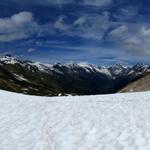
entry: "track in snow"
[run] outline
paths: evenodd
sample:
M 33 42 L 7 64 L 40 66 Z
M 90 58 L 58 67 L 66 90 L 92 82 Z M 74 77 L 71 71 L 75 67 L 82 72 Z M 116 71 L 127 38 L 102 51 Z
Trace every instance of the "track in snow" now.
M 150 92 L 146 92 L 130 94 L 121 94 L 102 96 L 90 96 L 74 97 L 46 98 L 22 95 L 3 91 L 0 91 L 0 150 L 149 150 L 150 148 Z

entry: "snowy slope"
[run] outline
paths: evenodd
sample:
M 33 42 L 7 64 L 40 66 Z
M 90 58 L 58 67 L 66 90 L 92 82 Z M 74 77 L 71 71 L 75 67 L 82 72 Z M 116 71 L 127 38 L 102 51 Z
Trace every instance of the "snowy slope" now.
M 13 93 L 2 91 L 0 91 L 0 150 L 149 150 L 150 148 L 150 92 L 126 94 L 121 94 L 102 96 L 65 97 L 51 97 L 53 98 L 36 97 L 24 95 L 20 95 Z

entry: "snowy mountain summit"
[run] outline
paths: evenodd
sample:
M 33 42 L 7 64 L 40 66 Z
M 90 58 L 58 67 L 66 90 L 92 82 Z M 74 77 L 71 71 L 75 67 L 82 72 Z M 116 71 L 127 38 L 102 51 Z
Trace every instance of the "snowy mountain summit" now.
M 117 64 L 109 67 L 98 66 L 85 63 L 81 63 L 75 64 L 76 63 L 63 64 L 59 63 L 53 64 L 45 64 L 38 62 L 33 62 L 29 60 L 20 60 L 15 58 L 10 55 L 6 55 L 0 59 L 0 81 L 1 79 L 0 86 L 1 89 L 24 93 L 31 94 L 35 95 L 38 91 L 39 95 L 48 95 L 52 96 L 61 95 L 69 95 L 67 94 L 76 95 L 83 95 L 100 94 L 115 93 L 126 85 L 136 80 L 145 74 L 150 72 L 150 66 L 143 64 L 138 64 L 132 67 L 126 66 L 121 64 Z

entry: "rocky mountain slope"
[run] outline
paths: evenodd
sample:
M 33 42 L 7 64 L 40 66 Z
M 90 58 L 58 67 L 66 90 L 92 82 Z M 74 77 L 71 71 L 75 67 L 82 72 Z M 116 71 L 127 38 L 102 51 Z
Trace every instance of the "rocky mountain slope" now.
M 44 64 L 37 62 L 28 61 L 24 61 L 16 59 L 9 55 L 6 55 L 0 59 L 0 89 L 2 89 L 16 92 L 29 94 L 34 95 L 56 96 L 57 95 L 80 95 L 103 94 L 114 93 L 116 92 L 128 84 L 136 80 L 146 73 L 150 71 L 150 66 L 142 64 L 138 64 L 132 67 L 129 67 L 119 64 L 107 68 L 105 67 L 92 65 L 83 63 L 75 64 L 74 63 L 70 64 L 59 64 L 61 63 L 53 64 Z
M 123 89 L 120 90 L 120 92 L 133 92 L 146 91 L 150 91 L 150 73 L 149 73 L 145 75 L 144 75 L 139 79 L 132 83 L 131 83 L 123 88 Z

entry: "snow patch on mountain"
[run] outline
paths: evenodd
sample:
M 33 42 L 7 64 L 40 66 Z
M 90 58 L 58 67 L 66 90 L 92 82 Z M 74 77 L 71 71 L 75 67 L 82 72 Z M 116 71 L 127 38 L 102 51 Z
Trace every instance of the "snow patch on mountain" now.
M 13 73 L 13 74 L 17 80 L 18 79 L 20 81 L 24 81 L 28 82 L 27 78 L 26 80 L 22 75 L 20 75 Z
M 8 55 L 5 56 L 0 59 L 0 60 L 2 63 L 9 64 L 15 64 L 19 62 L 14 58 Z
M 38 71 L 47 72 L 50 70 L 48 69 L 53 69 L 53 65 L 49 64 L 43 64 L 39 62 L 33 62 L 28 64 L 35 66 L 40 70 Z

